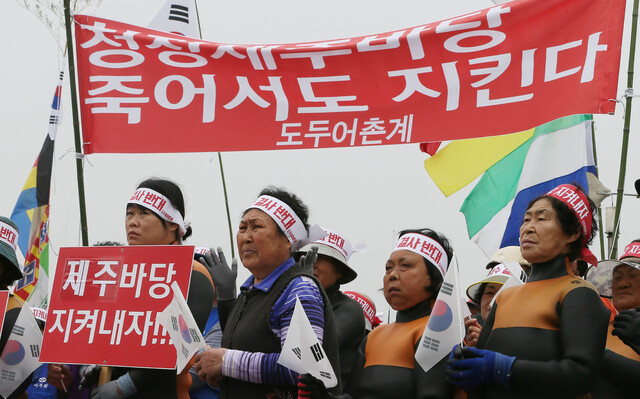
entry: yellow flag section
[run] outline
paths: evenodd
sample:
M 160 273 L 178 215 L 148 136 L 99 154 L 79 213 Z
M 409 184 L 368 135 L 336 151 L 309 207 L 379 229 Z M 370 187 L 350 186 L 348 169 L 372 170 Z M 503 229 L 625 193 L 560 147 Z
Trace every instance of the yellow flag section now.
M 425 161 L 425 169 L 445 196 L 451 195 L 474 180 L 492 166 L 532 137 L 535 129 L 531 129 L 522 132 L 505 135 L 454 141 Z

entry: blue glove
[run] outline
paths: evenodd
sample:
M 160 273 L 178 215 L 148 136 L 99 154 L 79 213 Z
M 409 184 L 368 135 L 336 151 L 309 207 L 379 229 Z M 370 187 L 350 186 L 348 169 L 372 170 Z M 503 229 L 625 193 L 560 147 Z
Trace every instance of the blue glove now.
M 490 384 L 499 384 L 508 387 L 512 366 L 516 358 L 504 355 L 493 351 L 477 349 L 473 347 L 461 349 L 456 345 L 453 350 L 447 363 L 447 368 L 445 373 L 449 381 L 466 391 L 471 390 L 483 385 Z

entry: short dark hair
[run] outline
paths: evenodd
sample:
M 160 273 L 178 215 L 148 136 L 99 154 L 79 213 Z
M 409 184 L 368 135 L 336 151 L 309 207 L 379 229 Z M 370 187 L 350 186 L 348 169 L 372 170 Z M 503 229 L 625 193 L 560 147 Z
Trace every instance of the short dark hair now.
M 185 217 L 185 204 L 182 192 L 179 186 L 170 180 L 153 177 L 145 180 L 140 183 L 137 188 L 147 188 L 158 192 L 168 198 L 171 203 L 180 213 L 183 218 Z M 192 231 L 191 227 L 187 227 L 185 234 L 181 238 L 185 240 L 192 235 Z M 162 222 L 165 227 L 166 223 L 164 220 L 154 213 Z M 178 229 L 176 232 L 176 239 L 180 238 Z
M 579 258 L 582 248 L 588 247 L 592 242 L 598 230 L 597 221 L 597 208 L 594 202 L 588 196 L 582 186 L 576 183 L 570 183 L 584 194 L 587 199 L 589 207 L 589 211 L 592 217 L 591 226 L 591 232 L 589 237 L 584 237 L 581 227 L 580 221 L 573 210 L 564 202 L 554 197 L 543 195 L 534 199 L 527 205 L 527 211 L 539 200 L 545 198 L 549 200 L 556 213 L 562 229 L 564 233 L 568 236 L 578 233 L 580 234 L 579 238 L 575 241 L 569 244 L 569 257 L 572 262 Z
M 406 234 L 415 233 L 429 237 L 439 243 L 443 248 L 447 256 L 448 261 L 447 268 L 451 262 L 453 255 L 453 249 L 448 239 L 442 234 L 428 228 L 423 228 L 421 229 L 406 229 L 399 232 L 398 237 L 399 238 Z M 437 267 L 429 260 L 423 256 L 423 259 L 427 268 L 427 271 L 430 277 L 431 283 L 428 287 L 424 288 L 431 294 L 431 298 L 436 298 L 438 294 L 443 281 L 443 277 Z
M 271 186 L 266 186 L 259 194 L 259 196 L 266 195 L 273 197 L 283 202 L 289 206 L 302 222 L 306 230 L 309 231 L 309 225 L 308 221 L 309 217 L 309 209 L 298 196 L 281 187 Z M 248 209 L 243 212 L 243 216 L 249 210 Z M 280 228 L 278 230 L 284 235 Z

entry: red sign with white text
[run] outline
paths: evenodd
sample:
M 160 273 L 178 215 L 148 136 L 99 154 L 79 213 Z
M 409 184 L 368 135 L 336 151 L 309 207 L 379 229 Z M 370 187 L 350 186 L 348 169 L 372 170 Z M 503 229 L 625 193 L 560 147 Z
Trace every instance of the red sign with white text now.
M 156 320 L 156 315 L 170 303 L 172 298 L 171 283 L 176 280 L 186 299 L 191 275 L 194 246 L 167 246 L 91 247 L 61 248 L 55 274 L 40 359 L 44 363 L 96 364 L 114 366 L 172 369 L 176 364 L 176 352 L 165 329 Z
M 614 111 L 618 77 L 625 5 L 625 0 L 517 0 L 452 19 L 376 35 L 321 42 L 263 45 L 221 44 L 165 33 L 109 20 L 80 15 L 75 17 L 78 75 L 85 153 L 195 152 L 286 149 L 363 146 L 439 141 L 505 134 L 526 130 L 566 115 L 589 113 L 610 113 Z
M 2 327 L 4 322 L 4 318 L 6 313 L 6 309 L 8 301 L 9 295 L 9 291 L 4 290 L 0 290 L 0 332 L 2 331 Z

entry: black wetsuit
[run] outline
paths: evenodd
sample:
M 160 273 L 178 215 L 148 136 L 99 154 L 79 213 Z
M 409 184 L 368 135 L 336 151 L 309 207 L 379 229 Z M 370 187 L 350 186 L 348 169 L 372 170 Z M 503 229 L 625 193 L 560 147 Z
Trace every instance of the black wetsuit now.
M 606 347 L 607 349 L 604 353 L 601 370 L 591 395 L 592 399 L 628 399 L 640 397 L 640 355 L 631 348 L 622 342 L 618 337 L 611 334 L 612 327 L 612 320 L 609 324 Z
M 326 289 L 326 293 L 331 305 L 333 311 L 338 339 L 341 377 L 344 386 L 349 381 L 353 366 L 356 359 L 359 348 L 365 337 L 365 320 L 363 311 L 359 303 L 342 293 L 339 289 L 339 284 L 335 285 Z
M 591 284 L 571 274 L 569 261 L 563 254 L 548 262 L 532 265 L 532 273 L 525 285 L 509 288 L 498 296 L 481 332 L 477 347 L 516 357 L 511 370 L 510 387 L 487 385 L 470 392 L 469 398 L 575 398 L 590 391 L 600 368 L 606 337 L 606 328 L 610 313 L 605 307 Z
M 431 301 L 427 300 L 409 309 L 397 312 L 395 323 L 379 326 L 369 333 L 360 347 L 358 362 L 352 373 L 353 377 L 344 390 L 349 393 L 345 398 L 352 397 L 358 399 L 374 399 L 451 398 L 453 394 L 453 385 L 449 384 L 444 377 L 447 355 L 439 363 L 426 373 L 415 360 L 415 352 L 429 318 L 431 310 Z

